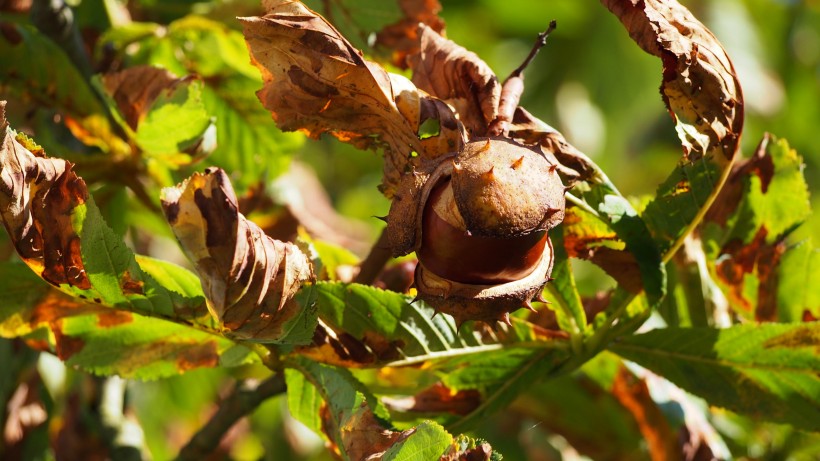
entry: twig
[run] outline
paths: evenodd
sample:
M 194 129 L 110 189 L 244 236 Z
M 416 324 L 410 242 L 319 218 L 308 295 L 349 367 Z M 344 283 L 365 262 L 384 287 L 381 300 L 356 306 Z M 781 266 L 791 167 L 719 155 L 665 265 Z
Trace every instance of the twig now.
M 32 22 L 39 31 L 48 37 L 64 50 L 72 62 L 86 79 L 90 79 L 93 72 L 89 59 L 84 47 L 79 31 L 76 26 L 72 9 L 62 0 L 34 0 L 30 12 Z
M 373 284 L 392 255 L 388 243 L 387 231 L 385 227 L 377 241 L 373 246 L 370 252 L 360 264 L 360 270 L 353 280 L 353 282 L 368 285 Z
M 196 461 L 204 459 L 213 452 L 229 429 L 240 419 L 256 409 L 260 404 L 269 398 L 285 392 L 286 388 L 283 373 L 278 373 L 255 387 L 249 388 L 247 381 L 237 385 L 233 392 L 219 404 L 219 408 L 212 418 L 202 427 L 180 451 L 176 459 L 178 461 Z
M 509 130 L 509 124 L 512 119 L 519 102 L 524 89 L 524 71 L 533 60 L 543 46 L 545 46 L 547 38 L 550 34 L 558 26 L 554 19 L 544 32 L 539 33 L 537 39 L 525 60 L 506 79 L 503 84 L 500 97 L 497 116 L 490 124 L 488 128 L 488 134 L 491 136 L 506 136 Z

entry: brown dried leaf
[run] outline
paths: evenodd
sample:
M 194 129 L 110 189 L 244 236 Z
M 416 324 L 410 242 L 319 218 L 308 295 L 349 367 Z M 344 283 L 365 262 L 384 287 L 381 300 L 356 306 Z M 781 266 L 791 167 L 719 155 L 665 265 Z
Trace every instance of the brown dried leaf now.
M 646 440 L 650 456 L 653 461 L 670 461 L 682 459 L 677 442 L 677 437 L 666 420 L 659 406 L 652 399 L 646 382 L 633 374 L 626 368 L 622 366 L 617 374 L 613 383 L 612 393 L 615 397 L 632 415 L 635 419 L 641 432 Z
M 458 148 L 462 139 L 460 127 L 450 111 L 438 104 L 403 77 L 388 73 L 377 64 L 367 61 L 332 25 L 300 3 L 274 0 L 266 2 L 267 14 L 262 17 L 241 18 L 252 60 L 262 74 L 265 85 L 257 94 L 280 128 L 286 131 L 299 130 L 315 138 L 328 133 L 361 149 L 382 147 L 385 151 L 383 187 L 386 195 L 391 196 L 402 174 L 409 170 L 419 156 L 435 155 L 432 143 L 420 141 L 419 130 L 426 118 L 438 118 L 445 141 L 441 148 Z
M 393 431 L 384 427 L 364 402 L 361 408 L 351 415 L 349 419 L 345 421 L 340 430 L 344 451 L 351 460 L 359 460 L 376 461 L 382 459 L 383 454 L 392 446 L 412 434 L 414 430 L 410 429 L 402 432 L 398 431 Z
M 442 7 L 438 0 L 397 0 L 398 4 L 404 15 L 401 20 L 385 27 L 376 34 L 376 44 L 394 50 L 393 57 L 394 64 L 403 68 L 407 67 L 406 59 L 408 54 L 416 53 L 419 49 L 419 41 L 418 36 L 419 24 L 423 24 L 438 33 L 443 33 L 444 27 L 444 22 L 438 15 Z
M 190 80 L 192 77 L 178 78 L 167 70 L 161 68 L 149 66 L 135 66 L 119 72 L 114 72 L 103 75 L 101 79 L 106 92 L 114 99 L 120 112 L 131 129 L 136 130 L 139 124 L 160 94 L 164 91 L 171 91 L 179 84 Z
M 408 57 L 410 67 L 413 71 L 413 83 L 421 89 L 443 100 L 455 108 L 462 122 L 472 138 L 484 136 L 490 123 L 496 118 L 501 94 L 501 86 L 497 78 L 488 65 L 475 54 L 443 37 L 430 27 L 420 25 L 419 30 L 420 49 L 418 53 Z
M 187 255 L 192 259 L 200 276 L 210 309 L 225 329 L 235 337 L 262 340 L 276 340 L 283 336 L 286 324 L 297 317 L 301 308 L 292 298 L 303 284 L 313 280 L 312 267 L 307 257 L 295 245 L 270 238 L 255 224 L 239 213 L 236 196 L 225 172 L 216 168 L 210 168 L 203 174 L 195 174 L 179 186 L 163 190 L 162 205 L 169 223 Z
M 687 160 L 694 161 L 713 151 L 721 153 L 723 163 L 731 162 L 736 152 L 743 122 L 743 104 L 740 86 L 732 64 L 716 37 L 706 28 L 684 7 L 674 1 L 650 0 L 602 0 L 603 4 L 622 21 L 634 41 L 648 53 L 659 57 L 663 64 L 663 77 L 661 92 L 670 114 L 677 123 L 684 149 L 684 155 Z
M 383 397 L 382 401 L 388 408 L 404 412 L 431 413 L 450 413 L 456 415 L 467 415 L 477 408 L 482 402 L 481 393 L 474 389 L 470 389 L 455 391 L 450 389 L 440 381 L 412 396 L 397 398 Z
M 89 200 L 85 182 L 72 171 L 73 164 L 61 159 L 46 158 L 43 150 L 24 135 L 13 136 L 5 117 L 5 102 L 0 102 L 0 215 L 18 253 L 34 272 L 53 285 L 67 284 L 85 290 L 92 288 L 80 255 L 80 238 L 73 226 L 72 212 Z

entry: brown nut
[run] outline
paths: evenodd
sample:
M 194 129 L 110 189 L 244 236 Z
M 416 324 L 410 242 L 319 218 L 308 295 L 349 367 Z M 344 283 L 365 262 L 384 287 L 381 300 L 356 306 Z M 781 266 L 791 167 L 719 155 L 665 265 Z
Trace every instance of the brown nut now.
M 535 147 L 525 146 L 503 137 L 469 142 L 458 154 L 421 167 L 402 179 L 388 215 L 388 235 L 392 250 L 397 255 L 416 251 L 420 262 L 416 270 L 415 281 L 419 297 L 440 311 L 453 315 L 459 323 L 471 319 L 488 322 L 509 321 L 509 312 L 528 305 L 549 279 L 553 262 L 552 247 L 546 232 L 562 221 L 564 214 L 564 187 L 553 164 Z

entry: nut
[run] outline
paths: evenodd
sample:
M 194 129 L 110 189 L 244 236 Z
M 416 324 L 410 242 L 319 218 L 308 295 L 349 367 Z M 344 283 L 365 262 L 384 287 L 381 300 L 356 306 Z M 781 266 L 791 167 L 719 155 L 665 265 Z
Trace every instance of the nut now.
M 553 262 L 553 254 L 547 231 L 562 221 L 564 216 L 564 187 L 557 173 L 557 169 L 537 147 L 526 146 L 506 138 L 491 138 L 467 143 L 461 152 L 439 159 L 405 175 L 399 185 L 388 216 L 388 236 L 394 256 L 416 251 L 419 261 L 415 275 L 418 296 L 440 311 L 453 315 L 458 323 L 468 320 L 479 320 L 489 323 L 497 321 L 510 322 L 508 313 L 521 307 L 530 307 L 530 302 L 549 280 Z

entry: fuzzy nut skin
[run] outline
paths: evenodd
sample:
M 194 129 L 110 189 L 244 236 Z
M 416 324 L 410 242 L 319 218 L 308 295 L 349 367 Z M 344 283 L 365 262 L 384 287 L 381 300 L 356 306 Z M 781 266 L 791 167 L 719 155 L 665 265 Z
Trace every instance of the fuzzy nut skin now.
M 488 138 L 467 143 L 453 164 L 452 185 L 455 198 L 467 229 L 471 234 L 492 237 L 503 237 L 516 236 L 551 229 L 563 220 L 565 204 L 564 194 L 565 188 L 558 174 L 556 164 L 551 164 L 537 148 L 523 145 L 507 138 Z

